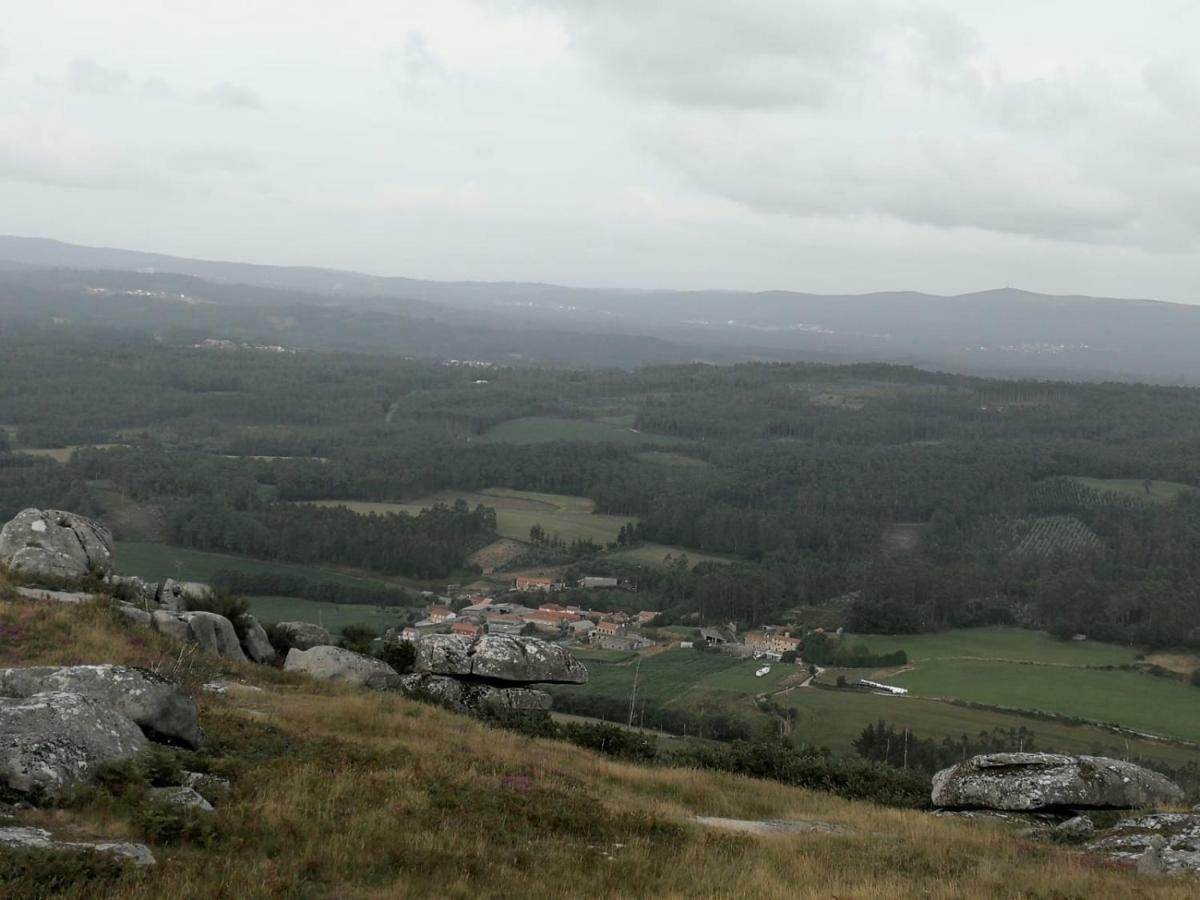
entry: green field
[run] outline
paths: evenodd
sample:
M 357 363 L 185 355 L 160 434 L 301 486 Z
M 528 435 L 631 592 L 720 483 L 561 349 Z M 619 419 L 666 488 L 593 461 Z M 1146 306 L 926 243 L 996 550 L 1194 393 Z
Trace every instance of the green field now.
M 662 451 L 645 451 L 637 454 L 638 460 L 655 464 L 682 467 L 702 468 L 709 467 L 710 463 L 696 457 L 676 452 Z
M 899 729 L 910 728 L 915 735 L 924 739 L 955 739 L 965 734 L 971 736 L 997 728 L 1008 730 L 1024 727 L 1035 735 L 1035 748 L 1124 757 L 1127 753 L 1164 761 L 1173 766 L 1200 762 L 1200 753 L 1183 747 L 1135 739 L 1129 740 L 1095 727 L 1039 720 L 994 711 L 970 709 L 934 700 L 915 697 L 894 697 L 875 694 L 815 689 L 798 689 L 776 696 L 776 702 L 799 711 L 792 733 L 794 742 L 828 747 L 836 753 L 850 752 L 852 742 L 867 725 L 882 720 L 895 724 Z
M 264 596 L 248 598 L 253 614 L 263 622 L 302 621 L 315 623 L 336 632 L 348 624 L 367 624 L 380 633 L 389 626 L 406 624 L 412 608 L 400 607 L 381 608 L 363 604 L 337 604 L 287 597 Z
M 1149 493 L 1146 489 L 1145 482 L 1140 479 L 1105 479 L 1077 476 L 1072 476 L 1071 480 L 1101 492 L 1109 492 L 1150 502 L 1171 503 L 1182 494 L 1197 495 L 1200 491 L 1195 487 L 1175 482 L 1159 481 L 1151 481 Z
M 207 582 L 219 571 L 228 570 L 252 573 L 279 573 L 350 586 L 389 584 L 398 587 L 409 583 L 398 579 L 377 579 L 358 576 L 335 570 L 250 559 L 243 557 L 192 550 L 159 543 L 117 541 L 115 548 L 116 571 L 128 575 L 137 575 L 149 580 L 174 579 Z
M 865 645 L 872 653 L 885 653 L 901 649 L 906 651 L 910 661 L 968 658 L 1037 662 L 1081 666 L 1097 666 L 1131 664 L 1136 660 L 1136 650 L 1115 645 L 1089 641 L 1061 641 L 1046 633 L 1014 628 L 989 627 L 913 635 L 849 635 L 844 638 L 844 646 Z
M 403 503 L 327 500 L 312 502 L 324 506 L 342 506 L 363 514 L 385 514 L 391 512 L 404 512 L 414 515 L 436 503 L 451 504 L 460 498 L 472 506 L 483 505 L 495 508 L 497 516 L 497 530 L 500 536 L 528 542 L 531 526 L 541 525 L 549 536 L 557 535 L 565 541 L 588 539 L 604 544 L 615 540 L 621 527 L 631 520 L 627 517 L 595 514 L 593 501 L 582 497 L 518 491 L 501 488 L 492 488 L 482 491 L 445 491 Z
M 1200 741 L 1200 689 L 1182 682 L 1129 671 L 1110 671 L 972 660 L 935 660 L 919 663 L 913 670 L 890 677 L 888 682 L 908 688 L 917 696 L 954 698 L 1023 709 L 1037 710 L 1116 724 L 1136 730 Z
M 613 421 L 543 417 L 530 417 L 505 421 L 493 427 L 476 440 L 494 443 L 528 444 L 567 441 L 594 443 L 614 443 L 634 445 L 687 443 L 676 439 L 636 431 L 631 426 Z
M 788 675 L 798 674 L 801 670 L 794 665 L 772 664 L 770 674 L 761 678 L 754 677 L 754 672 L 765 663 L 752 660 L 739 660 L 727 655 L 672 648 L 664 652 L 642 657 L 638 679 L 638 697 L 665 703 L 677 699 L 692 690 L 731 692 L 748 695 L 771 690 Z M 570 690 L 595 695 L 624 698 L 630 695 L 637 666 L 634 661 L 610 662 L 589 659 L 585 662 L 590 675 L 588 684 Z

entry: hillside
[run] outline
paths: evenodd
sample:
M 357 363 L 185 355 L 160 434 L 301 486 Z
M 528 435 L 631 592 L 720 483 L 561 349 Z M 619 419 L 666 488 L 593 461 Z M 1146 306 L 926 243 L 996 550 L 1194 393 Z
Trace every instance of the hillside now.
M 401 697 L 322 685 L 266 669 L 192 656 L 177 666 L 178 648 L 155 633 L 119 621 L 105 606 L 50 606 L 0 599 L 0 666 L 105 661 L 168 668 L 192 688 L 219 676 L 242 682 L 224 697 L 197 693 L 210 744 L 203 752 L 177 754 L 189 766 L 231 777 L 234 786 L 209 819 L 158 820 L 144 815 L 135 786 L 114 781 L 56 809 L 19 813 L 19 821 L 78 839 L 105 837 L 150 840 L 160 864 L 122 874 L 102 867 L 73 871 L 68 882 L 54 868 L 26 869 L 26 880 L 14 880 L 21 859 L 0 866 L 0 897 L 39 897 L 53 883 L 57 898 L 117 898 L 487 896 L 557 897 L 682 896 L 896 897 L 1191 897 L 1195 886 L 1183 880 L 1141 878 L 1052 845 L 1028 842 L 1007 828 L 882 808 L 749 778 L 621 763 L 562 743 L 519 737 Z M 845 834 L 749 835 L 709 829 L 696 823 L 697 815 L 751 819 L 815 819 L 849 828 Z
M 17 293 L 9 312 L 20 311 L 20 300 L 48 315 L 46 290 L 57 297 L 59 319 L 63 317 L 61 288 L 79 280 L 52 270 L 77 270 L 121 290 L 190 292 L 204 295 L 207 305 L 138 304 L 128 310 L 108 297 L 102 307 L 110 324 L 203 329 L 212 337 L 268 336 L 275 327 L 252 310 L 288 308 L 292 322 L 282 336 L 314 346 L 486 359 L 530 360 L 553 365 L 628 366 L 702 359 L 725 362 L 749 360 L 880 361 L 975 373 L 1101 380 L 1111 378 L 1175 383 L 1200 381 L 1194 348 L 1200 339 L 1200 307 L 1183 304 L 1090 296 L 1056 296 L 1008 288 L 945 296 L 903 291 L 855 295 L 824 295 L 782 290 L 757 292 L 596 289 L 533 283 L 439 282 L 306 267 L 287 267 L 192 259 L 135 251 L 77 246 L 44 239 L 0 236 L 0 263 L 14 265 L 2 285 Z M 74 318 L 87 322 L 97 297 L 72 307 Z

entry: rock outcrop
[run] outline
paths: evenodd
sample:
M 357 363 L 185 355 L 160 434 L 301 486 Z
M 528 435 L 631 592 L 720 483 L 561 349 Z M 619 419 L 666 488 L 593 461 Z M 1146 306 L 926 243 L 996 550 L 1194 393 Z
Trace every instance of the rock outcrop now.
M 126 842 L 91 842 L 63 841 L 53 838 L 49 831 L 37 827 L 9 826 L 0 828 L 0 846 L 18 849 L 65 851 L 91 851 L 115 856 L 129 861 L 138 866 L 154 865 L 156 861 L 150 849 L 145 844 Z
M 1088 851 L 1112 859 L 1136 864 L 1140 870 L 1152 874 L 1169 874 L 1200 873 L 1200 813 L 1161 813 L 1125 819 L 1085 846 Z
M 199 724 L 196 703 L 179 685 L 146 669 L 109 665 L 12 668 L 0 669 L 0 697 L 25 698 L 49 692 L 61 692 L 86 696 L 115 708 L 134 722 L 149 739 L 178 744 L 194 749 L 204 744 L 205 736 Z
M 551 708 L 552 698 L 546 692 L 525 687 L 503 688 L 481 682 L 472 682 L 447 676 L 423 674 L 409 674 L 398 677 L 395 688 L 410 696 L 441 704 L 460 712 L 473 712 L 481 708 L 537 710 Z
M 158 589 L 155 599 L 160 606 L 164 609 L 176 612 L 188 612 L 190 602 L 204 600 L 211 592 L 211 588 L 204 583 L 179 581 L 172 579 L 166 579 Z
M 113 562 L 113 539 L 111 533 L 96 521 L 66 511 L 29 508 L 22 511 L 0 529 L 0 563 L 14 571 L 66 578 L 76 578 L 91 574 L 105 574 L 111 571 Z
M 240 619 L 241 631 L 241 646 L 244 653 L 251 661 L 261 664 L 269 664 L 277 658 L 277 652 L 271 643 L 265 630 L 254 616 L 247 613 L 242 615 Z
M 1041 753 L 999 753 L 978 756 L 933 775 L 932 803 L 935 807 L 955 809 L 981 809 L 1014 811 L 1112 809 L 1138 809 L 1154 805 L 1180 803 L 1184 793 L 1164 776 L 1133 764 L 1108 758 Z
M 205 652 L 237 662 L 247 662 L 236 631 L 228 619 L 218 614 L 202 611 L 178 613 L 165 610 L 157 610 L 151 615 L 156 629 L 180 641 L 197 644 Z
M 65 796 L 76 785 L 90 779 L 103 763 L 132 759 L 149 744 L 140 728 L 127 716 L 104 701 L 74 693 L 46 692 L 23 698 L 0 698 L 0 783 L 19 793 L 41 793 L 51 798 Z
M 473 638 L 457 635 L 427 635 L 417 644 L 415 670 L 419 674 L 443 675 L 505 685 L 525 685 L 537 683 L 566 684 L 585 684 L 588 679 L 588 671 L 567 649 L 536 638 L 501 635 L 486 635 Z
M 379 659 L 337 647 L 322 645 L 306 650 L 290 649 L 283 665 L 284 671 L 301 672 L 319 680 L 338 681 L 361 685 L 365 685 L 373 678 L 396 675 L 395 669 Z
M 214 809 L 211 803 L 197 791 L 193 788 L 188 786 L 168 786 L 164 787 L 151 788 L 150 794 L 156 801 L 170 805 L 193 809 L 203 812 L 212 812 Z
M 284 636 L 291 648 L 302 650 L 308 650 L 318 646 L 328 646 L 336 643 L 329 631 L 320 626 L 311 623 L 296 621 L 278 623 L 277 628 Z

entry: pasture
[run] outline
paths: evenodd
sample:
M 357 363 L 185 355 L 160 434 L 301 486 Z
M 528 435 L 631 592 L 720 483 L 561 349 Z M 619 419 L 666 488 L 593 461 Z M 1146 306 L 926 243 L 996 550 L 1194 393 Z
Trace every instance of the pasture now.
M 575 539 L 590 540 L 604 544 L 615 540 L 620 528 L 631 520 L 627 517 L 595 514 L 593 501 L 582 497 L 510 490 L 505 488 L 490 488 L 482 491 L 444 491 L 414 500 L 400 503 L 332 500 L 311 501 L 320 506 L 342 506 L 362 514 L 386 514 L 392 512 L 403 512 L 413 515 L 437 503 L 450 504 L 461 498 L 472 508 L 480 504 L 496 509 L 498 535 L 527 543 L 532 525 L 541 525 L 549 537 L 556 535 L 568 542 Z
M 269 596 L 247 597 L 253 614 L 262 622 L 303 621 L 315 623 L 333 631 L 340 631 L 345 625 L 356 624 L 368 625 L 380 633 L 389 626 L 406 624 L 412 613 L 412 609 L 404 607 L 380 607 L 364 604 L 337 604 L 289 597 Z
M 1112 493 L 1147 502 L 1162 503 L 1170 503 L 1175 501 L 1178 496 L 1186 494 L 1194 496 L 1200 494 L 1200 490 L 1193 486 L 1174 482 L 1150 480 L 1148 484 L 1144 479 L 1105 479 L 1071 475 L 1070 480 L 1103 493 Z
M 136 575 L 155 581 L 171 578 L 207 582 L 218 572 L 224 570 L 251 573 L 285 574 L 350 586 L 360 585 L 392 585 L 398 587 L 410 584 L 407 580 L 361 577 L 338 570 L 265 561 L 230 555 L 204 552 L 159 543 L 116 541 L 115 560 L 117 571 L 127 575 Z
M 906 727 L 922 739 L 953 740 L 998 728 L 1006 730 L 1025 728 L 1035 735 L 1035 748 L 1070 752 L 1124 757 L 1128 754 L 1162 761 L 1172 766 L 1200 763 L 1200 752 L 1169 744 L 1125 738 L 1094 726 L 1039 720 L 1003 712 L 968 708 L 922 697 L 896 697 L 877 694 L 817 689 L 794 689 L 774 698 L 780 705 L 797 710 L 791 738 L 796 743 L 830 748 L 835 753 L 851 752 L 853 742 L 867 725 L 882 720 L 894 723 L 900 731 Z
M 804 673 L 800 666 L 771 663 L 771 672 L 760 679 L 753 674 L 765 661 L 739 660 L 729 655 L 674 648 L 661 653 L 643 656 L 639 671 L 635 659 L 611 662 L 584 657 L 590 675 L 588 684 L 571 688 L 573 692 L 619 698 L 629 698 L 636 670 L 638 679 L 637 696 L 665 703 L 679 699 L 692 690 L 728 692 L 749 696 L 775 689 L 786 677 Z
M 912 670 L 890 676 L 889 682 L 909 689 L 915 695 L 927 697 L 949 697 L 976 702 L 1046 712 L 1117 724 L 1130 729 L 1200 742 L 1200 689 L 1182 682 L 1131 671 L 1088 669 L 979 660 L 945 660 L 919 662 Z
M 855 634 L 844 637 L 843 646 L 863 645 L 872 653 L 880 654 L 902 649 L 907 652 L 910 662 L 949 659 L 1002 660 L 1080 666 L 1096 666 L 1133 664 L 1136 659 L 1136 651 L 1130 648 L 1092 641 L 1061 641 L 1047 633 L 1007 627 L 986 627 L 911 635 L 877 635 Z
M 530 417 L 510 420 L 497 424 L 475 440 L 487 443 L 531 444 L 556 442 L 611 443 L 627 445 L 677 444 L 685 442 L 676 439 L 637 431 L 623 419 L 606 421 L 599 420 L 546 417 Z

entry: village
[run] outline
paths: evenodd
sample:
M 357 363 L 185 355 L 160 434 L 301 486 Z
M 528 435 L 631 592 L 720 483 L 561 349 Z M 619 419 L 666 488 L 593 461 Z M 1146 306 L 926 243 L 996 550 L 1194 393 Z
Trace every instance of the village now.
M 544 576 L 517 576 L 508 590 L 489 594 L 464 592 L 459 585 L 449 585 L 445 594 L 426 593 L 429 604 L 422 619 L 410 625 L 393 627 L 383 638 L 416 643 L 429 634 L 457 634 L 471 639 L 487 634 L 536 636 L 567 647 L 634 653 L 671 647 L 717 651 L 739 658 L 760 660 L 765 663 L 755 674 L 767 675 L 773 662 L 807 667 L 814 676 L 820 667 L 801 658 L 805 640 L 786 625 L 764 625 L 739 633 L 732 623 L 718 626 L 655 628 L 660 613 L 653 610 L 616 609 L 598 610 L 575 604 L 559 604 L 547 598 L 572 589 L 585 591 L 618 588 L 619 578 L 586 576 L 571 584 Z M 907 694 L 906 689 L 860 679 L 854 686 L 892 695 Z M 829 636 L 840 638 L 843 630 L 839 628 Z M 811 632 L 824 636 L 824 628 L 815 628 Z

